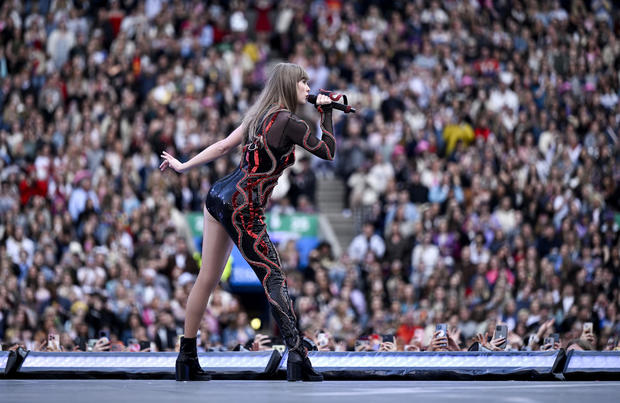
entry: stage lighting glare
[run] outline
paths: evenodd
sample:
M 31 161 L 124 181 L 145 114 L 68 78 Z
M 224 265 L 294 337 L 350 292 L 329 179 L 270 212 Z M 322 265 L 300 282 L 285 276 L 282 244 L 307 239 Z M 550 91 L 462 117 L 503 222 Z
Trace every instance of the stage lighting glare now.
M 323 371 L 354 370 L 362 371 L 367 370 L 394 369 L 400 368 L 405 369 L 426 369 L 441 370 L 464 369 L 518 369 L 522 368 L 533 369 L 550 369 L 554 364 L 557 357 L 557 351 L 550 352 L 495 352 L 491 353 L 469 352 L 310 352 L 309 357 L 314 368 Z M 282 358 L 280 369 L 286 369 L 286 357 Z
M 8 362 L 10 352 L 8 351 L 1 351 L 0 354 L 0 370 L 3 374 L 5 372 L 6 366 Z
M 261 327 L 262 323 L 260 319 L 258 318 L 253 318 L 250 322 L 251 327 L 255 330 L 259 330 Z
M 606 351 L 602 352 L 598 351 L 579 351 L 575 350 L 570 352 L 565 372 L 597 372 L 601 371 L 610 372 L 620 372 L 620 352 L 616 351 Z
M 19 372 L 28 372 L 82 370 L 87 370 L 101 372 L 116 372 L 123 370 L 147 369 L 157 371 L 173 371 L 178 353 L 137 353 L 113 352 L 79 353 L 75 352 L 67 353 L 54 353 L 30 352 L 26 358 Z M 218 371 L 255 371 L 260 372 L 264 371 L 273 353 L 271 350 L 263 352 L 212 352 L 199 354 L 199 362 L 204 369 L 212 369 Z

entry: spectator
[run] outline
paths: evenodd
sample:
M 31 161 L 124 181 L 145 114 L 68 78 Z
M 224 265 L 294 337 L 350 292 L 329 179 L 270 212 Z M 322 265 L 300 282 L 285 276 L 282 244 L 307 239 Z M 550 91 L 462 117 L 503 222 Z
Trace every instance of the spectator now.
M 378 258 L 382 257 L 385 251 L 385 244 L 382 238 L 375 233 L 375 228 L 372 222 L 366 222 L 363 227 L 363 233 L 354 238 L 349 246 L 348 251 L 349 256 L 355 261 L 359 262 L 365 259 L 368 252 L 373 252 Z

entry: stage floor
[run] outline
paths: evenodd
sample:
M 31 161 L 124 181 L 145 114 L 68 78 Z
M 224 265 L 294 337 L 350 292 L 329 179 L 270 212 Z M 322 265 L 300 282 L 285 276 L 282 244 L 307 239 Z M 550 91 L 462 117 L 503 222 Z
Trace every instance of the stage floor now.
M 465 402 L 509 402 L 513 403 L 546 402 L 574 403 L 588 401 L 599 403 L 618 401 L 620 394 L 620 382 L 559 382 L 487 381 L 328 381 L 320 383 L 289 383 L 285 381 L 240 381 L 218 380 L 207 382 L 190 382 L 184 383 L 167 380 L 0 380 L 0 399 L 1 403 L 18 402 L 43 402 L 47 403 L 62 402 L 150 402 L 225 402 L 229 403 L 245 401 L 253 403 L 294 402 L 340 403 L 381 402 Z

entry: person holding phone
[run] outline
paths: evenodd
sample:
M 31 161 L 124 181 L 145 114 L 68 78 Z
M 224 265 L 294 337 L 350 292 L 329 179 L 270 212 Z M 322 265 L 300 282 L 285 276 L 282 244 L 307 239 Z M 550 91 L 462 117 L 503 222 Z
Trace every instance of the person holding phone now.
M 580 338 L 586 341 L 596 348 L 597 342 L 594 332 L 593 322 L 584 322 L 581 335 Z
M 505 343 L 505 338 L 493 338 L 489 339 L 489 335 L 486 331 L 484 335 L 478 334 L 474 337 L 474 341 L 478 344 L 478 351 L 504 351 L 506 348 L 499 347 Z
M 528 349 L 531 351 L 537 351 L 540 347 L 544 346 L 544 341 L 545 337 L 549 336 L 553 331 L 555 322 L 555 318 L 551 318 L 541 324 L 537 332 L 529 337 L 528 344 Z
M 497 324 L 491 341 L 495 341 L 495 344 L 499 349 L 504 350 L 507 348 L 508 334 L 508 330 L 507 325 L 503 324 Z
M 448 328 L 446 323 L 441 323 L 436 325 L 436 328 L 428 348 L 429 351 L 448 351 Z
M 162 155 L 161 172 L 169 168 L 181 173 L 214 160 L 243 144 L 242 158 L 238 168 L 212 185 L 205 202 L 201 270 L 188 298 L 184 332 L 176 365 L 176 380 L 209 380 L 210 376 L 203 371 L 198 363 L 196 348 L 196 335 L 209 298 L 220 278 L 234 243 L 260 279 L 273 314 L 288 349 L 287 376 L 288 381 L 321 381 L 323 377 L 313 369 L 297 325 L 297 321 L 286 286 L 286 280 L 278 253 L 266 231 L 265 208 L 280 175 L 295 162 L 295 146 L 299 145 L 320 159 L 333 160 L 337 148 L 332 126 L 331 104 L 342 96 L 324 90 L 316 97 L 315 104 L 321 116 L 320 125 L 323 133 L 321 139 L 312 136 L 310 127 L 295 114 L 298 105 L 306 103 L 309 92 L 308 75 L 300 65 L 281 62 L 275 66 L 255 104 L 249 109 L 240 126 L 226 138 L 210 146 L 188 161 L 183 163 L 164 151 Z
M 389 334 L 385 334 L 381 336 L 382 340 L 379 349 L 380 352 L 392 352 L 397 351 L 397 347 L 396 342 L 394 335 Z

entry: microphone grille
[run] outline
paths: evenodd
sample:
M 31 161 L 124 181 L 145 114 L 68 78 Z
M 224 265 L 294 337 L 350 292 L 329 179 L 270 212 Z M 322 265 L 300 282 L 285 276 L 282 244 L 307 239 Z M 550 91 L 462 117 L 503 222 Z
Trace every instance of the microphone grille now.
M 316 102 L 316 100 L 317 96 L 313 94 L 309 94 L 307 97 L 307 101 L 312 104 L 315 104 Z

